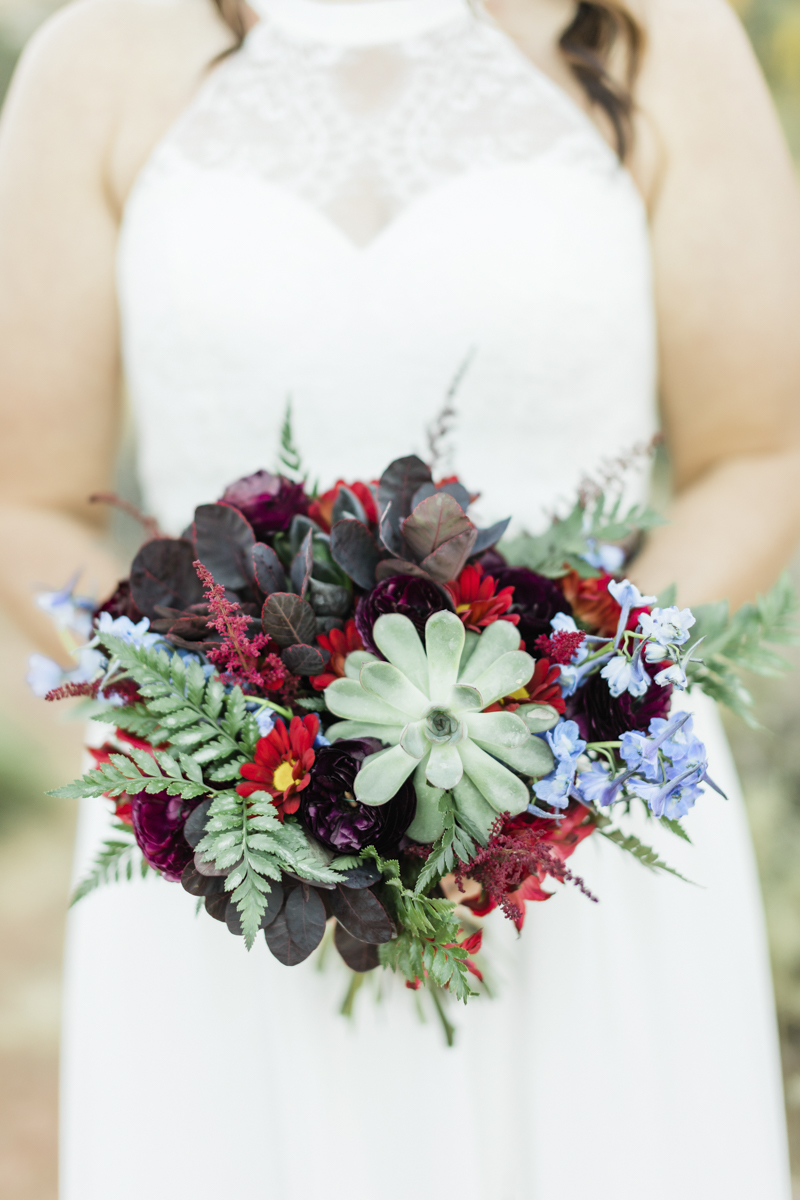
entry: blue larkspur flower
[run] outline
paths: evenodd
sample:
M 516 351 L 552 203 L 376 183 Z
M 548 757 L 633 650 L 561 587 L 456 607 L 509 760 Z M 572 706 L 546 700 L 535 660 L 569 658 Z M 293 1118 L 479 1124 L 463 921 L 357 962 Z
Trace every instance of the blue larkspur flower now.
M 681 646 L 688 640 L 692 626 L 696 623 L 696 619 L 689 608 L 681 610 L 676 606 L 665 608 L 654 608 L 651 613 L 643 613 L 640 618 L 639 627 L 649 641 L 658 643 L 663 647 L 670 645 Z
M 612 781 L 611 773 L 607 766 L 601 761 L 595 761 L 587 770 L 578 772 L 575 778 L 574 787 L 586 804 L 609 804 L 614 797 L 606 798 Z
M 654 682 L 661 687 L 672 686 L 680 690 L 685 690 L 688 685 L 688 680 L 684 669 L 680 663 L 672 663 L 670 666 L 657 673 Z
M 635 697 L 642 697 L 647 693 L 651 681 L 641 662 L 641 656 L 638 649 L 631 660 L 621 654 L 614 657 L 602 668 L 600 674 L 608 683 L 612 697 L 617 698 L 627 691 Z
M 635 777 L 631 779 L 628 785 L 632 791 L 647 803 L 649 808 L 657 818 L 664 816 L 669 819 L 676 820 L 686 815 L 694 805 L 703 790 L 699 785 L 703 777 L 699 768 L 689 768 L 662 784 L 646 782 Z
M 608 591 L 621 607 L 621 611 L 614 640 L 614 646 L 619 645 L 626 627 L 631 610 L 641 608 L 656 603 L 657 596 L 643 596 L 635 585 L 626 579 L 620 582 L 611 580 L 608 585 Z
M 113 636 L 137 648 L 147 648 L 162 640 L 159 634 L 148 632 L 150 625 L 149 618 L 143 617 L 136 625 L 126 615 L 114 618 L 107 612 L 101 612 L 97 624 L 97 633 Z

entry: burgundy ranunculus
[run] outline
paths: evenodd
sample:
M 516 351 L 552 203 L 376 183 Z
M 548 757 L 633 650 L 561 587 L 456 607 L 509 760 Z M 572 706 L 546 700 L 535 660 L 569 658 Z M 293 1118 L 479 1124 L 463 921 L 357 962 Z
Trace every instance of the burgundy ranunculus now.
M 378 583 L 372 591 L 360 599 L 355 614 L 356 627 L 367 650 L 379 653 L 372 639 L 372 629 L 379 616 L 390 613 L 399 613 L 409 618 L 422 638 L 428 618 L 435 613 L 452 607 L 438 587 L 430 581 L 410 575 L 396 575 Z
M 412 782 L 408 779 L 392 799 L 380 806 L 367 806 L 354 800 L 354 785 L 356 776 L 365 757 L 383 748 L 382 743 L 373 737 L 338 741 L 317 751 L 309 785 L 301 794 L 299 817 L 305 828 L 324 845 L 338 853 L 355 853 L 371 843 L 383 854 L 395 850 L 416 814 L 416 795 Z
M 131 817 L 136 840 L 147 863 L 158 871 L 169 881 L 180 881 L 183 870 L 193 857 L 193 852 L 183 836 L 183 828 L 186 820 L 195 805 L 187 805 L 180 798 L 163 793 L 151 794 L 141 792 L 131 797 Z
M 236 482 L 226 489 L 221 499 L 239 510 L 251 524 L 258 538 L 262 539 L 268 534 L 289 529 L 293 517 L 297 514 L 307 515 L 309 504 L 302 483 L 294 483 L 281 476 L 275 476 L 263 469 Z
M 565 717 L 577 723 L 582 738 L 589 741 L 602 741 L 617 740 L 625 731 L 647 732 L 651 719 L 668 717 L 672 691 L 672 686 L 662 687 L 653 681 L 644 697 L 636 698 L 626 692 L 617 698 L 612 697 L 606 680 L 596 673 L 570 697 L 566 699 Z M 652 678 L 662 668 L 663 664 L 645 664 L 645 669 Z
M 556 582 L 523 567 L 506 567 L 499 569 L 493 568 L 491 572 L 496 581 L 497 590 L 510 586 L 514 588 L 513 603 L 508 613 L 519 615 L 520 619 L 517 628 L 529 651 L 534 646 L 536 638 L 542 634 L 549 636 L 552 632 L 550 621 L 559 611 L 571 615 L 571 607 Z

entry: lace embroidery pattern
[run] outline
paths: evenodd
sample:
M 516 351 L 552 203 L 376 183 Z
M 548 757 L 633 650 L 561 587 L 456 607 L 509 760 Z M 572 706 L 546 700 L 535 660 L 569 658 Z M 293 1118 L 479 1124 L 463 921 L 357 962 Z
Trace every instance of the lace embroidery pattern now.
M 505 36 L 482 21 L 469 18 L 395 45 L 366 48 L 333 46 L 296 40 L 264 19 L 250 34 L 242 50 L 219 66 L 188 111 L 158 149 L 152 165 L 163 168 L 177 158 L 202 167 L 255 176 L 289 190 L 323 212 L 357 243 L 366 243 L 416 198 L 466 171 L 529 161 L 556 149 L 607 169 L 617 161 L 584 115 L 523 57 Z

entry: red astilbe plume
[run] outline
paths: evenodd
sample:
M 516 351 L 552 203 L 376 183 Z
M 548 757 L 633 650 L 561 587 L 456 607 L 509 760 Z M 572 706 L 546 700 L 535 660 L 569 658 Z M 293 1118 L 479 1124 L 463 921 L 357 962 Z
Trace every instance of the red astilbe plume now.
M 551 636 L 541 635 L 537 638 L 534 644 L 536 649 L 552 663 L 566 665 L 572 662 L 574 655 L 580 648 L 585 640 L 586 635 L 579 631 L 570 631 L 562 630 L 554 632 Z
M 242 686 L 245 691 L 275 691 L 283 685 L 289 673 L 277 654 L 271 653 L 260 659 L 270 640 L 266 634 L 259 633 L 251 639 L 248 635 L 249 621 L 238 603 L 228 600 L 223 586 L 215 583 L 212 575 L 201 562 L 195 561 L 193 565 L 204 589 L 210 613 L 208 622 L 223 638 L 222 644 L 207 651 L 207 659 L 220 668 L 223 682 Z
M 241 764 L 240 773 L 247 782 L 239 784 L 236 789 L 237 793 L 245 798 L 257 791 L 266 791 L 271 795 L 281 821 L 286 816 L 296 812 L 300 804 L 300 792 L 310 784 L 310 772 L 316 757 L 313 744 L 319 731 L 319 718 L 313 713 L 303 718 L 293 717 L 288 729 L 282 720 L 278 719 L 269 734 L 259 739 L 255 752 L 255 762 Z
M 455 610 L 467 629 L 477 632 L 499 619 L 503 619 L 515 625 L 519 623 L 519 615 L 507 613 L 513 602 L 514 588 L 510 586 L 502 589 L 495 594 L 496 582 L 492 576 L 484 575 L 483 568 L 480 564 L 466 566 L 455 581 L 448 582 L 446 586 L 455 606 Z
M 547 875 L 561 882 L 572 882 L 589 899 L 597 901 L 581 880 L 566 868 L 565 861 L 596 827 L 591 823 L 583 824 L 588 812 L 582 805 L 573 803 L 558 826 L 525 813 L 512 819 L 507 812 L 497 819 L 492 828 L 489 841 L 468 865 L 460 864 L 454 875 L 460 890 L 464 891 L 464 882 L 468 878 L 480 884 L 483 891 L 477 899 L 463 902 L 481 917 L 499 906 L 520 931 L 525 919 L 525 901 L 539 902 L 549 899 L 552 894 L 541 887 Z
M 96 680 L 92 682 L 68 682 L 47 692 L 44 697 L 44 701 L 57 701 L 69 698 L 82 697 L 96 698 L 100 688 L 101 680 Z
M 355 620 L 351 619 L 346 624 L 344 630 L 333 629 L 327 634 L 318 634 L 317 639 L 318 644 L 331 655 L 324 674 L 311 677 L 310 682 L 315 690 L 322 691 L 337 679 L 345 676 L 344 663 L 348 654 L 354 651 L 364 649 L 363 641 L 356 627 Z
M 565 711 L 565 704 L 559 683 L 560 667 L 551 665 L 548 659 L 543 658 L 536 661 L 533 675 L 528 683 L 510 695 L 487 707 L 484 711 L 489 712 L 505 711 L 513 712 L 522 704 L 536 704 L 549 705 L 562 715 Z

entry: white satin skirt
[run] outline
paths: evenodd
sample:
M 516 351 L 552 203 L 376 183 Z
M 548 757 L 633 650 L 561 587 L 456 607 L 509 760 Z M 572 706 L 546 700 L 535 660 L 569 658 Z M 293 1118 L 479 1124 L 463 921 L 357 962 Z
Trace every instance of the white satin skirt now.
M 453 1195 L 462 1200 L 790 1200 L 790 1186 L 776 1028 L 761 901 L 744 809 L 727 743 L 712 704 L 699 697 L 697 729 L 707 742 L 712 773 L 730 799 L 707 793 L 685 821 L 692 847 L 643 820 L 637 832 L 697 886 L 654 875 L 598 835 L 587 840 L 569 862 L 601 901 L 595 905 L 569 886 L 553 884 L 553 900 L 529 906 L 522 938 L 498 912 L 489 917 L 483 946 L 497 995 L 448 1009 L 458 1033 L 450 1050 L 431 1011 L 420 1021 L 416 994 L 385 978 L 380 1002 L 363 986 L 351 1021 L 338 1014 L 348 980 L 334 961 L 321 971 L 313 960 L 289 970 L 272 958 L 261 939 L 249 955 L 240 940 L 202 912 L 180 886 L 154 879 L 110 886 L 87 897 L 71 913 L 68 936 L 63 1051 L 61 1200 L 217 1200 L 224 1195 L 260 1200 L 437 1200 Z M 76 874 L 89 862 L 109 820 L 103 800 L 82 803 Z

